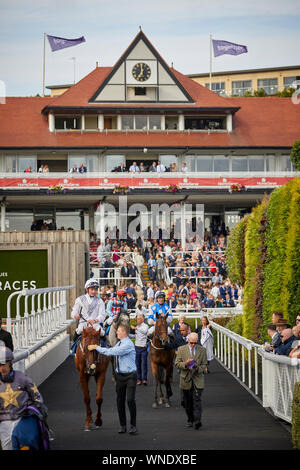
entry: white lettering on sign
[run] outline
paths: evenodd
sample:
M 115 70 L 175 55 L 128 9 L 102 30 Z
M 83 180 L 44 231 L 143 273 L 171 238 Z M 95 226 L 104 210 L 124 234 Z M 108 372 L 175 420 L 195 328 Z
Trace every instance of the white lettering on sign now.
M 27 289 L 30 287 L 31 289 L 35 289 L 36 287 L 36 281 L 34 280 L 29 281 L 27 280 L 22 281 L 16 280 L 12 282 L 8 281 L 4 282 L 0 282 L 0 291 L 3 290 L 8 290 L 10 291 Z

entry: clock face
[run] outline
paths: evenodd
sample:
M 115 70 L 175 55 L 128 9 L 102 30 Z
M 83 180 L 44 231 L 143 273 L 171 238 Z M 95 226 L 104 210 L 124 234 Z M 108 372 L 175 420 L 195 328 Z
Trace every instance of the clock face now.
M 143 82 L 149 79 L 150 75 L 151 75 L 151 71 L 150 67 L 146 64 L 142 62 L 138 62 L 140 63 L 135 64 L 132 70 L 132 74 L 134 78 L 138 81 Z

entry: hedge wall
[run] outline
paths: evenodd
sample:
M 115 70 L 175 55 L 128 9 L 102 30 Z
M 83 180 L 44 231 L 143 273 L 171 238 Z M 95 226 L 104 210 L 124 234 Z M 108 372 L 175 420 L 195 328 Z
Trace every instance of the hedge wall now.
M 282 311 L 291 325 L 295 325 L 295 319 L 300 310 L 300 178 L 294 178 L 286 185 L 274 190 L 269 198 L 265 198 L 257 207 L 253 208 L 251 214 L 240 221 L 230 234 L 226 251 L 228 275 L 233 282 L 240 282 L 244 287 L 244 294 L 243 335 L 257 342 L 262 343 L 264 339 L 268 339 L 266 328 L 271 321 L 273 311 L 278 310 Z
M 228 275 L 230 279 L 233 283 L 237 283 L 243 285 L 245 280 L 245 254 L 244 250 L 245 240 L 245 231 L 246 233 L 248 214 L 242 218 L 231 232 L 228 238 L 227 244 L 226 255 L 226 268 Z
M 245 236 L 245 276 L 243 306 L 244 307 L 243 324 L 243 336 L 256 342 L 260 342 L 260 330 L 262 322 L 263 274 L 263 270 L 264 256 L 262 256 L 264 235 L 265 220 L 265 216 L 268 200 L 265 198 L 262 203 L 253 209 L 251 214 L 248 219 L 247 224 L 247 228 Z
M 285 316 L 293 326 L 294 326 L 296 317 L 300 312 L 300 178 L 292 180 L 289 184 L 291 190 L 291 194 L 289 215 L 287 221 L 287 226 L 288 230 L 286 238 L 286 253 L 285 260 L 282 271 L 282 287 L 280 290 L 281 294 L 280 298 L 281 302 L 281 308 Z

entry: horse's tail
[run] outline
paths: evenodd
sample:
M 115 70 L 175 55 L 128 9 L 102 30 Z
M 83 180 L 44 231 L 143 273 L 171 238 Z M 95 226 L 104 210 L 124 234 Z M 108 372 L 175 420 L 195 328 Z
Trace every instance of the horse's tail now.
M 159 365 L 158 368 L 158 374 L 160 383 L 164 384 L 165 380 L 165 370 L 163 366 L 161 365 Z

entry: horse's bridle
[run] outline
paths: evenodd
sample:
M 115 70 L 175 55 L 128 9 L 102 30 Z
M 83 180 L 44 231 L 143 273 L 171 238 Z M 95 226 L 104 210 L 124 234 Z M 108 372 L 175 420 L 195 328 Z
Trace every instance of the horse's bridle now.
M 160 332 L 158 331 L 155 335 L 155 328 L 154 331 L 153 339 L 157 339 L 159 340 L 161 344 L 163 344 L 162 340 L 159 334 Z M 151 340 L 151 345 L 152 345 L 154 349 L 159 350 L 163 350 L 166 348 L 162 347 L 160 348 L 156 346 L 153 344 L 153 340 Z M 160 326 L 157 328 L 160 329 Z M 168 338 L 168 335 L 167 336 Z
M 85 341 L 85 338 L 82 338 L 80 344 L 80 348 L 84 357 L 85 361 L 86 373 L 90 374 L 91 368 L 91 364 L 89 364 L 87 357 L 91 352 L 87 350 L 88 345 Z M 101 359 L 101 355 L 99 354 L 94 350 L 92 352 L 94 360 L 95 359 L 92 364 L 96 364 L 99 363 Z M 99 338 L 99 343 L 96 344 L 100 345 L 100 336 Z M 82 347 L 82 343 L 84 343 L 83 345 Z M 96 356 L 96 360 L 95 358 Z

